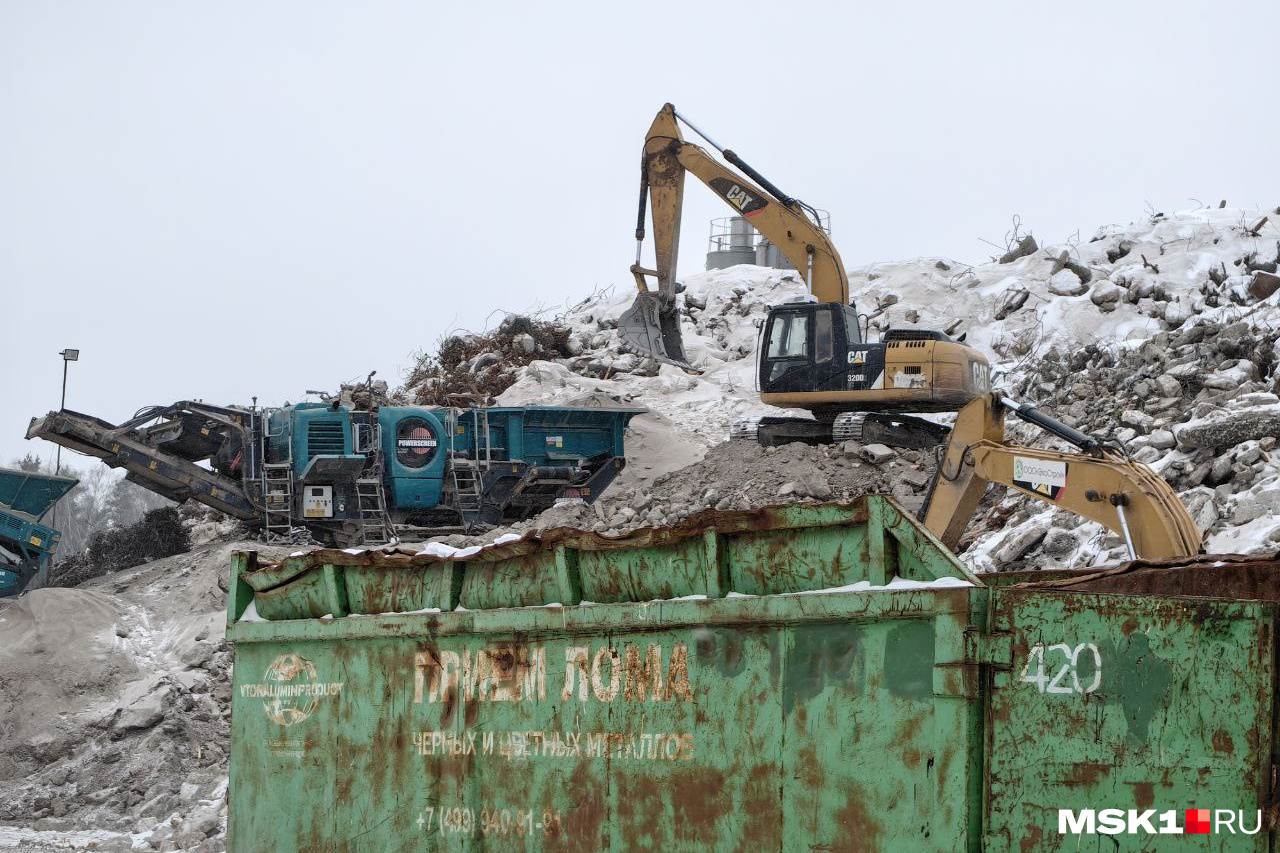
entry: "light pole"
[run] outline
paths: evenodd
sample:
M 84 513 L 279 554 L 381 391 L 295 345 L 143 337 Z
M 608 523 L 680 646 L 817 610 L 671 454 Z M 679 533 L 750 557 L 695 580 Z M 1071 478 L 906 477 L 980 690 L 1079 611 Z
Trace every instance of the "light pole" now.
M 62 385 L 60 409 L 65 409 L 66 388 L 69 362 L 78 360 L 80 351 L 76 349 L 67 348 L 58 354 L 62 356 L 64 363 L 64 369 Z M 55 474 L 60 476 L 60 458 L 61 444 L 58 444 L 56 452 L 56 459 Z M 55 508 L 55 520 L 56 518 L 56 506 Z
M 66 388 L 69 361 L 78 361 L 80 350 L 68 348 L 60 352 L 64 362 L 64 370 L 62 384 L 60 410 L 65 408 Z M 60 475 L 60 466 L 61 444 L 57 444 L 56 452 L 55 475 Z M 52 513 L 52 525 L 56 530 L 57 524 L 58 505 L 55 501 Z M 54 559 L 51 555 L 50 561 L 51 566 Z

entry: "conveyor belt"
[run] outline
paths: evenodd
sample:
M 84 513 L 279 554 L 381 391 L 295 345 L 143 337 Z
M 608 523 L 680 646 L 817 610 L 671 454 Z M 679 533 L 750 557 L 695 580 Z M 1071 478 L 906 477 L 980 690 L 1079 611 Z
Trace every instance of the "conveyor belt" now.
M 261 515 L 241 481 L 202 467 L 194 462 L 148 444 L 137 418 L 118 427 L 94 417 L 64 409 L 31 420 L 26 438 L 43 438 L 78 452 L 98 458 L 111 467 L 125 469 L 130 480 L 177 502 L 192 499 L 242 520 L 259 520 Z M 153 410 L 148 420 L 160 415 L 159 410 Z

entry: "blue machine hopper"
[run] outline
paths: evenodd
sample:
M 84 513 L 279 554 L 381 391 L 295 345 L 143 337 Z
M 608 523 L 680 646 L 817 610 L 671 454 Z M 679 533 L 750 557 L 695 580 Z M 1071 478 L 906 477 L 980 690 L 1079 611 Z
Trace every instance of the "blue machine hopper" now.
M 21 592 L 47 568 L 49 560 L 57 546 L 60 532 L 40 522 L 58 500 L 77 484 L 77 479 L 0 468 L 0 597 L 15 595 Z

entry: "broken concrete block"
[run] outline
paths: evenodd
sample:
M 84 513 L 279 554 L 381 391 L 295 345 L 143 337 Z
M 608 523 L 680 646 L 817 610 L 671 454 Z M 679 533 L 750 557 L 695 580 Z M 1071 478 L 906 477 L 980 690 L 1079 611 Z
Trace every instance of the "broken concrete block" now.
M 1023 257 L 1029 256 L 1038 250 L 1038 244 L 1030 234 L 1020 239 L 1019 243 L 1008 251 L 999 258 L 998 262 L 1002 264 L 1006 264 Z
M 856 441 L 852 440 L 846 440 L 839 445 L 840 452 L 846 458 L 861 458 L 863 449 L 863 445 Z
M 821 472 L 815 469 L 802 470 L 794 477 L 780 486 L 777 493 L 780 496 L 795 495 L 799 497 L 810 497 L 820 500 L 829 499 L 832 495 L 833 491 L 829 481 Z
M 1155 391 L 1156 395 L 1162 397 L 1177 397 L 1181 395 L 1182 391 L 1182 386 L 1180 381 L 1175 377 L 1167 373 L 1159 376 L 1152 380 L 1153 384 L 1156 386 Z
M 1156 448 L 1150 446 L 1146 446 L 1139 449 L 1132 457 L 1135 461 L 1147 464 L 1153 463 L 1161 458 L 1163 454 Z
M 1042 549 L 1045 554 L 1051 557 L 1062 559 L 1072 554 L 1079 545 L 1079 538 L 1071 531 L 1058 528 L 1051 528 L 1043 540 Z
M 1232 476 L 1232 461 L 1229 455 L 1224 454 L 1215 458 L 1212 462 L 1209 474 L 1205 481 L 1211 485 L 1219 485 L 1229 482 Z
M 1202 536 L 1206 534 L 1219 519 L 1218 512 L 1214 502 L 1214 491 L 1199 485 L 1198 487 L 1181 493 L 1179 497 L 1186 507 Z
M 1203 423 L 1178 429 L 1175 434 L 1180 448 L 1204 448 L 1233 446 L 1249 440 L 1260 440 L 1265 437 L 1280 437 L 1280 413 L 1269 412 L 1243 413 L 1225 414 Z
M 870 444 L 862 448 L 862 457 L 867 461 L 878 465 L 886 463 L 894 459 L 897 455 L 894 450 L 882 444 Z
M 164 720 L 164 706 L 169 694 L 168 688 L 161 688 L 135 700 L 127 706 L 119 710 L 113 724 L 118 731 L 149 729 Z
M 1192 316 L 1194 312 L 1191 307 L 1181 302 L 1164 302 L 1163 319 L 1170 329 L 1175 329 L 1181 326 Z
M 1042 525 L 1026 525 L 1009 532 L 991 555 L 997 565 L 1006 565 L 1019 559 L 1043 540 L 1047 532 Z
M 1100 282 L 1094 286 L 1090 294 L 1090 301 L 1101 308 L 1102 306 L 1110 304 L 1114 309 L 1114 304 L 1119 302 L 1125 293 L 1124 289 L 1110 282 Z
M 1171 377 L 1177 381 L 1193 378 L 1199 376 L 1202 371 L 1201 365 L 1196 361 L 1189 361 L 1184 363 L 1171 366 L 1167 369 L 1165 375 Z
M 1134 410 L 1126 410 L 1120 414 L 1120 422 L 1125 425 L 1132 427 L 1140 431 L 1148 431 L 1154 423 L 1154 419 L 1152 416 L 1140 411 Z
M 915 489 L 921 489 L 927 486 L 931 478 L 930 474 L 924 471 L 913 469 L 908 469 L 901 472 L 898 476 L 901 481 Z
M 1260 443 L 1256 441 L 1246 441 L 1235 448 L 1233 458 L 1234 463 L 1239 466 L 1248 466 L 1258 461 L 1261 457 L 1263 452 Z
M 994 320 L 1003 320 L 1021 308 L 1027 301 L 1029 297 L 1029 291 L 1022 289 L 1011 289 L 1005 293 L 994 316 Z
M 1266 515 L 1280 513 L 1280 488 L 1263 489 L 1257 493 L 1243 495 L 1238 498 L 1232 518 L 1234 524 L 1243 524 Z
M 1081 280 L 1075 273 L 1068 269 L 1064 269 L 1051 276 L 1047 285 L 1049 292 L 1055 295 L 1071 297 L 1081 295 L 1088 291 L 1089 285 Z

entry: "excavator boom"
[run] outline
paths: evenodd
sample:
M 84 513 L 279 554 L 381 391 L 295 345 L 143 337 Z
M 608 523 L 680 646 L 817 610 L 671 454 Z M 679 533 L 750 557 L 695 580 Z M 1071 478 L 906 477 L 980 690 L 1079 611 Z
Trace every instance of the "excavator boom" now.
M 619 327 L 624 343 L 636 352 L 689 369 L 684 353 L 675 301 L 676 269 L 685 173 L 691 173 L 771 241 L 805 278 L 810 293 L 817 301 L 849 304 L 849 283 L 840 255 L 810 207 L 784 193 L 730 151 L 707 139 L 727 160 L 752 177 L 755 182 L 729 168 L 704 149 L 683 139 L 677 119 L 681 118 L 672 105 L 667 103 L 655 118 L 644 142 L 640 201 L 636 233 L 637 245 L 636 263 L 631 267 L 638 289 L 637 302 L 620 318 Z M 640 252 L 645 235 L 646 194 L 652 217 L 656 268 L 648 270 L 640 265 Z M 656 279 L 656 289 L 650 289 L 647 278 Z

